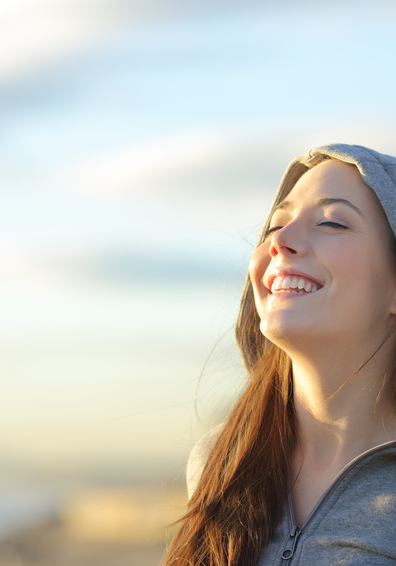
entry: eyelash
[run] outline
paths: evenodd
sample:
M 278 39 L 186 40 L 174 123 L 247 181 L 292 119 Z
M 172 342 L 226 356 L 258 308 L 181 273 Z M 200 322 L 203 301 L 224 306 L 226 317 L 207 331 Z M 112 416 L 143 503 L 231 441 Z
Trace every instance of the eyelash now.
M 284 227 L 282 226 L 277 226 L 273 227 L 269 229 L 268 230 L 266 235 L 268 236 L 274 232 Z
M 348 226 L 342 225 L 342 224 L 330 221 L 326 221 L 319 224 L 317 225 L 322 226 L 324 226 L 323 225 L 332 227 L 338 229 L 348 229 Z
M 342 224 L 330 221 L 320 223 L 316 226 L 328 226 L 337 229 L 342 230 L 347 230 L 349 226 L 342 225 Z M 270 228 L 267 232 L 267 236 L 271 235 L 274 232 L 283 228 L 283 226 L 277 226 Z

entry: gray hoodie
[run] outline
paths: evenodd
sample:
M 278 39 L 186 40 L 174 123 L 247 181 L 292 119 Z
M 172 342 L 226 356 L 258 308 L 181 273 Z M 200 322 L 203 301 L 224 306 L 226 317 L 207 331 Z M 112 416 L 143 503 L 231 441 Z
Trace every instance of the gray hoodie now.
M 294 517 L 290 497 L 285 503 L 283 519 L 278 526 L 270 543 L 263 551 L 257 566 L 381 566 L 396 564 L 396 441 L 392 441 L 367 451 L 356 458 L 341 471 L 323 495 L 303 525 L 297 525 Z M 222 429 L 222 425 L 218 425 L 202 438 L 191 453 L 187 469 L 187 482 L 189 497 L 194 492 L 210 451 Z

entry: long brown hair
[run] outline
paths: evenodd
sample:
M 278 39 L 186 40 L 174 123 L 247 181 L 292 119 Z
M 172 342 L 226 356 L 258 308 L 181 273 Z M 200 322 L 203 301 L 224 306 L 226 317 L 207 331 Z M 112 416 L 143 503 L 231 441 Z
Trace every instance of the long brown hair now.
M 251 289 L 248 284 L 236 328 L 236 338 L 249 375 L 247 386 L 232 411 L 209 457 L 198 485 L 189 503 L 187 513 L 180 522 L 181 526 L 170 546 L 163 566 L 179 565 L 202 566 L 255 566 L 262 549 L 269 541 L 283 514 L 284 503 L 288 488 L 290 455 L 296 440 L 296 429 L 292 403 L 292 389 L 291 360 L 284 351 L 272 344 L 266 343 L 260 331 Z
M 235 331 L 237 344 L 249 378 L 245 390 L 237 402 L 210 454 L 198 485 L 189 503 L 187 513 L 179 522 L 181 526 L 170 546 L 163 566 L 185 565 L 194 566 L 254 566 L 259 558 L 260 552 L 268 543 L 281 519 L 288 490 L 291 455 L 297 438 L 297 430 L 292 401 L 292 372 L 291 361 L 285 352 L 264 338 L 260 331 L 260 322 L 255 306 L 251 281 L 248 276 L 244 288 Z M 300 177 L 309 169 L 306 164 L 297 164 L 283 179 L 286 194 Z M 264 240 L 268 225 L 267 220 L 257 245 Z M 320 156 L 313 161 L 315 165 L 327 156 Z

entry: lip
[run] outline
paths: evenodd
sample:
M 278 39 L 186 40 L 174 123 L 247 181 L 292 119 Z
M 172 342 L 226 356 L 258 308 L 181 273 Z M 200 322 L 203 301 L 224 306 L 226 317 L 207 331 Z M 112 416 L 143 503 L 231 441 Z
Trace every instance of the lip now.
M 276 277 L 280 277 L 293 276 L 302 277 L 310 281 L 318 287 L 318 290 L 322 288 L 324 284 L 313 276 L 306 273 L 298 270 L 288 269 L 274 269 L 265 274 L 263 282 L 265 286 L 271 295 L 271 289 L 273 282 Z

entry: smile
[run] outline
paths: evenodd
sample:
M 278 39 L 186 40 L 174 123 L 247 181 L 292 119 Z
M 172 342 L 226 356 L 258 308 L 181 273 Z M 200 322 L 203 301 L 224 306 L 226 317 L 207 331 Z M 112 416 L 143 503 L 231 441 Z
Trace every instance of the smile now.
M 309 280 L 301 276 L 293 275 L 289 275 L 285 276 L 277 276 L 273 281 L 271 287 L 271 294 L 285 293 L 304 294 L 308 293 L 312 293 L 318 290 L 318 285 Z

